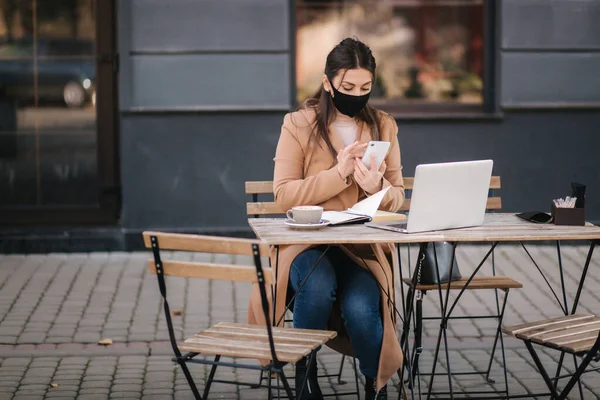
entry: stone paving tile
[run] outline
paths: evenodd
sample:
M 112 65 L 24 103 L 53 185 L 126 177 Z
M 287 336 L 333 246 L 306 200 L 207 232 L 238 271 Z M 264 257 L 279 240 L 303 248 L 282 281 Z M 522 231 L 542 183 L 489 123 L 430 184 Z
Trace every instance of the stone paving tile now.
M 11 396 L 27 398 L 38 396 L 45 399 L 56 398 L 146 398 L 153 396 L 184 398 L 190 398 L 191 392 L 179 368 L 172 365 L 169 356 L 152 356 L 148 357 L 136 356 L 136 361 L 140 363 L 145 372 L 144 377 L 131 382 L 127 380 L 120 380 L 114 375 L 96 375 L 92 366 L 73 374 L 71 379 L 61 379 L 57 374 L 51 381 L 59 386 L 53 389 L 49 384 L 31 383 L 25 378 L 39 370 L 32 366 L 39 359 L 0 359 L 0 375 L 12 369 L 14 365 L 25 366 L 14 378 L 15 385 L 0 386 L 0 396 Z M 507 359 L 511 365 L 509 373 L 509 390 L 511 394 L 526 394 L 545 390 L 544 383 L 531 365 L 527 354 L 522 350 L 507 350 Z M 490 354 L 484 348 L 471 350 L 451 351 L 450 356 L 453 367 L 462 371 L 471 368 L 485 371 Z M 488 385 L 480 376 L 458 377 L 453 380 L 453 388 L 458 391 L 469 390 L 482 391 L 494 388 L 503 389 L 505 383 L 499 365 L 492 370 L 492 377 L 497 381 L 496 385 Z M 251 399 L 266 399 L 266 391 L 262 389 L 252 389 L 214 384 L 214 398 Z M 343 393 L 354 389 L 351 359 L 347 359 L 342 378 L 346 381 L 346 385 L 338 385 L 335 378 L 321 378 L 320 382 L 323 390 L 332 393 Z M 323 350 L 319 357 L 319 372 L 326 374 L 332 374 L 337 372 L 339 364 L 339 355 L 329 350 Z M 221 369 L 216 375 L 216 379 L 239 379 L 249 382 L 255 382 L 258 377 L 256 371 L 230 370 Z M 132 361 L 116 357 L 110 359 L 93 357 L 86 360 L 85 365 L 100 364 L 116 372 L 120 364 Z M 597 397 L 597 376 L 589 375 L 582 380 L 585 399 Z M 430 367 L 433 354 L 431 350 L 425 350 L 422 356 L 420 365 L 423 371 Z M 449 390 L 446 377 L 436 377 L 433 386 L 434 390 L 443 391 Z M 192 365 L 191 370 L 200 385 L 207 371 L 204 367 L 196 368 Z M 389 392 L 393 399 L 397 394 L 398 377 L 394 377 L 389 386 Z M 544 351 L 542 358 L 544 362 L 557 361 L 555 353 Z M 62 358 L 54 369 L 56 371 L 74 360 L 68 357 Z M 445 362 L 443 359 L 438 366 L 438 371 L 443 372 L 447 371 Z M 429 380 L 422 376 L 421 387 L 426 388 Z M 286 367 L 286 374 L 293 375 L 292 368 Z M 101 380 L 90 380 L 91 376 L 101 376 Z M 360 376 L 361 391 L 364 380 Z M 500 357 L 496 356 L 496 362 L 501 363 Z
M 87 399 L 134 398 L 193 398 L 180 368 L 172 364 L 169 344 L 155 276 L 149 274 L 145 266 L 149 254 L 141 253 L 52 254 L 48 255 L 0 255 L 0 354 L 6 358 L 0 359 L 0 399 L 70 398 Z M 245 322 L 250 286 L 240 283 L 170 278 L 166 281 L 172 310 L 182 310 L 182 315 L 172 317 L 178 339 L 190 335 L 223 319 Z M 510 291 L 504 323 L 511 324 L 560 315 L 560 307 L 536 268 L 522 248 L 511 245 L 499 245 L 495 252 L 496 272 L 524 283 L 524 289 Z M 495 327 L 494 320 L 454 320 L 449 325 L 450 360 L 452 370 L 487 369 Z M 521 342 L 505 338 L 510 393 L 531 393 L 545 388 Z M 568 303 L 572 303 L 588 247 L 563 245 L 561 249 Z M 491 314 L 497 309 L 494 291 L 467 291 L 456 305 L 456 315 Z M 561 284 L 555 246 L 527 246 L 562 302 Z M 492 376 L 497 382 L 491 386 L 479 376 L 457 376 L 451 383 L 459 390 L 486 390 L 503 388 L 502 356 L 499 350 L 495 353 Z M 266 399 L 266 390 L 215 384 L 211 392 L 217 398 L 244 399 Z M 421 371 L 431 370 L 439 321 L 429 321 L 424 326 L 424 349 L 420 362 Z M 489 249 L 485 246 L 460 246 L 457 257 L 463 275 L 471 272 Z M 353 389 L 354 378 L 351 360 L 347 359 L 341 378 L 349 383 L 338 385 L 335 377 L 320 379 L 323 389 L 337 394 Z M 328 374 L 338 373 L 340 356 L 325 348 L 319 355 L 320 372 Z M 216 378 L 257 382 L 258 376 L 255 371 L 219 369 Z M 600 398 L 600 381 L 593 372 L 582 379 L 584 398 Z M 594 312 L 600 309 L 600 293 L 586 289 L 581 296 L 580 310 Z M 440 314 L 438 293 L 429 293 L 424 298 L 424 312 L 431 317 Z M 219 258 L 204 254 L 170 253 L 174 259 L 218 262 Z M 600 260 L 595 257 L 590 268 L 587 288 L 600 286 L 600 275 L 592 271 L 600 266 Z M 200 386 L 209 372 L 205 366 L 193 365 L 191 369 Z M 544 364 L 550 367 L 558 361 L 558 353 L 544 351 L 541 357 Z M 434 379 L 434 390 L 448 390 L 448 380 L 443 376 Z M 402 252 L 403 275 L 408 275 L 408 253 L 405 247 Z M 391 398 L 396 398 L 398 379 L 395 375 L 390 384 Z M 115 344 L 104 347 L 96 344 L 100 338 L 112 338 Z M 437 365 L 437 372 L 448 371 L 444 356 Z M 483 265 L 482 274 L 491 274 L 492 268 L 489 261 Z M 411 246 L 411 264 L 416 260 L 417 247 Z M 572 360 L 568 358 L 564 369 L 573 370 Z M 422 388 L 427 387 L 427 377 L 421 377 Z M 401 300 L 401 290 L 398 284 L 396 298 Z M 233 262 L 251 261 L 238 256 Z M 453 302 L 457 294 L 452 293 L 449 299 Z M 58 388 L 52 388 L 49 383 L 58 383 Z M 294 375 L 289 366 L 286 373 Z

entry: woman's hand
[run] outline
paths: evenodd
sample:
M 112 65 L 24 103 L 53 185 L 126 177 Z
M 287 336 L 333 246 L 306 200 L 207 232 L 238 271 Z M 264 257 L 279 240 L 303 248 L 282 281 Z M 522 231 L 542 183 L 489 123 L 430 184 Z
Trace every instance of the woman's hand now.
M 345 180 L 348 176 L 352 175 L 355 170 L 355 158 L 362 156 L 367 145 L 367 143 L 361 143 L 357 141 L 342 149 L 337 156 L 337 168 L 341 178 Z
M 355 158 L 354 162 L 355 166 L 353 175 L 355 180 L 363 190 L 369 194 L 374 194 L 382 189 L 383 177 L 386 167 L 385 160 L 377 171 L 376 167 L 375 156 L 373 155 L 370 160 L 371 168 L 367 169 L 363 163 L 359 158 Z

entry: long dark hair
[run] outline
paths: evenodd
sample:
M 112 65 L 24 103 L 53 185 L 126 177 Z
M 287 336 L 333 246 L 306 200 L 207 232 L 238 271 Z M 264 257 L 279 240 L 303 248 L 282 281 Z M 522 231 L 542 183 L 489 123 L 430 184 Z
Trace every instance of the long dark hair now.
M 376 63 L 370 48 L 362 42 L 355 38 L 346 38 L 339 43 L 327 56 L 325 68 L 325 74 L 331 83 L 338 72 L 350 69 L 363 68 L 371 72 L 375 81 L 375 75 Z M 334 121 L 336 114 L 336 109 L 330 94 L 324 88 L 322 83 L 320 87 L 315 94 L 298 107 L 297 109 L 314 108 L 316 115 L 313 125 L 313 133 L 317 138 L 323 139 L 335 160 L 337 153 L 333 146 L 329 137 L 329 125 Z M 371 131 L 372 140 L 380 140 L 380 125 L 381 121 L 376 110 L 367 104 L 356 117 L 360 121 L 365 122 Z

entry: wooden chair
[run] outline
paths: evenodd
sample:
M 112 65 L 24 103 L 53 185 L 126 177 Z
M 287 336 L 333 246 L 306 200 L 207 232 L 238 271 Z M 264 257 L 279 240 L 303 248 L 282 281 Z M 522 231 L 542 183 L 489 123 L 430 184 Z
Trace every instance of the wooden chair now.
M 316 349 L 338 335 L 333 331 L 326 331 L 271 327 L 228 322 L 220 322 L 216 325 L 178 343 L 175 336 L 168 302 L 165 275 L 186 277 L 237 281 L 258 283 L 266 321 L 270 321 L 266 285 L 272 285 L 274 281 L 272 268 L 262 268 L 261 257 L 269 256 L 268 246 L 256 240 L 241 239 L 155 232 L 143 232 L 145 247 L 151 248 L 154 258 L 149 261 L 149 270 L 156 274 L 163 303 L 170 341 L 175 357 L 172 359 L 180 365 L 196 399 L 207 399 L 211 386 L 214 382 L 253 386 L 253 384 L 213 379 L 218 366 L 252 369 L 268 372 L 268 381 L 269 398 L 271 393 L 271 378 L 273 374 L 281 379 L 282 384 L 288 398 L 295 399 L 294 394 L 282 368 L 289 363 L 294 363 L 306 356 L 313 357 Z M 161 256 L 161 250 L 172 250 L 253 256 L 254 266 L 163 260 Z M 200 395 L 186 363 L 208 364 L 212 366 L 203 394 Z M 220 361 L 222 356 L 245 359 L 255 359 L 264 361 L 267 365 L 254 365 Z M 195 358 L 199 354 L 214 356 L 214 361 Z M 299 396 L 304 388 L 295 388 Z
M 281 210 L 277 204 L 273 200 L 265 201 L 259 201 L 258 195 L 273 195 L 273 181 L 247 181 L 245 184 L 245 190 L 247 194 L 252 196 L 252 201 L 246 203 L 246 209 L 247 215 L 258 217 L 264 215 L 272 215 L 285 214 L 285 210 Z M 500 210 L 502 206 L 501 197 L 489 196 L 487 203 L 486 210 Z M 490 189 L 493 191 L 501 188 L 501 181 L 499 176 L 492 176 L 490 183 Z M 408 196 L 413 189 L 414 177 L 404 177 L 405 188 Z M 404 212 L 408 211 L 410 207 L 410 197 L 407 198 L 399 211 Z
M 600 317 L 592 315 L 575 314 L 566 316 L 504 328 L 503 332 L 523 340 L 547 386 L 553 399 L 565 399 L 585 371 L 592 360 L 600 361 Z M 553 349 L 583 358 L 583 360 L 572 375 L 558 376 L 560 372 L 560 366 L 554 379 L 550 378 L 543 364 L 540 360 L 532 344 Z M 559 379 L 569 377 L 569 381 L 560 393 L 556 392 Z
M 496 383 L 490 377 L 495 352 L 499 340 L 502 354 L 505 387 L 505 391 L 492 391 L 496 394 L 502 393 L 508 396 L 508 388 L 505 351 L 504 344 L 501 334 L 501 326 L 510 289 L 522 288 L 522 284 L 508 277 L 502 276 L 475 276 L 471 277 L 463 277 L 458 280 L 448 283 L 436 284 L 415 284 L 412 278 L 403 278 L 403 282 L 410 287 L 407 299 L 413 299 L 411 291 L 416 293 L 414 340 L 411 361 L 411 377 L 410 384 L 414 384 L 414 379 L 422 375 L 431 376 L 429 393 L 432 389 L 436 370 L 435 366 L 440 348 L 440 340 L 438 340 L 434 358 L 435 358 L 433 371 L 429 374 L 421 374 L 419 367 L 419 358 L 422 351 L 422 332 L 424 320 L 442 320 L 440 324 L 440 334 L 446 341 L 446 332 L 449 320 L 458 319 L 497 319 L 498 323 L 487 370 L 483 372 L 477 371 L 464 371 L 453 373 L 448 365 L 447 369 L 449 380 L 452 375 L 485 375 L 487 383 Z M 487 290 L 491 289 L 504 292 L 504 296 L 501 306 L 497 298 L 496 307 L 496 314 L 468 316 L 451 316 L 463 293 L 467 290 Z M 423 317 L 422 298 L 430 291 L 439 292 L 442 314 L 441 316 Z M 442 292 L 448 289 L 452 291 L 460 291 L 452 303 L 448 305 L 448 295 L 446 294 L 445 301 L 442 300 Z M 408 317 L 410 320 L 413 301 L 409 300 L 407 307 Z M 406 328 L 401 340 L 402 344 L 409 333 Z M 447 362 L 449 363 L 447 341 L 445 349 Z
M 491 254 L 492 268 L 492 276 L 475 276 L 471 279 L 464 277 L 459 280 L 451 282 L 449 287 L 447 283 L 439 285 L 419 285 L 414 278 L 403 278 L 403 282 L 409 287 L 407 296 L 409 300 L 406 306 L 409 317 L 415 305 L 414 340 L 410 358 L 411 374 L 410 384 L 414 384 L 414 378 L 420 375 L 419 366 L 419 358 L 422 351 L 422 329 L 424 320 L 441 320 L 441 333 L 445 338 L 448 320 L 473 318 L 482 319 L 497 319 L 498 323 L 495 337 L 487 370 L 483 373 L 487 382 L 494 383 L 490 375 L 496 349 L 499 340 L 502 352 L 505 387 L 504 393 L 508 396 L 508 387 L 504 345 L 501 333 L 501 326 L 507 300 L 510 289 L 522 288 L 522 284 L 508 277 L 502 276 L 496 276 L 494 252 L 495 243 L 486 256 L 485 261 Z M 453 317 L 452 312 L 463 293 L 467 290 L 486 290 L 484 289 L 494 290 L 496 299 L 496 314 L 490 315 L 481 315 L 466 317 Z M 440 294 L 442 316 L 423 317 L 422 298 L 430 291 L 445 290 L 460 291 L 452 305 L 448 308 L 448 293 L 444 302 Z M 491 176 L 486 212 L 496 212 L 502 208 L 502 198 L 496 194 L 501 187 L 501 176 Z M 410 203 L 410 197 L 414 181 L 414 178 L 405 178 L 407 194 L 407 199 L 401 208 L 408 210 Z M 430 376 L 430 392 L 433 385 L 435 375 L 435 363 L 434 368 Z M 471 372 L 459 372 L 458 375 L 483 375 L 478 371 Z M 497 291 L 504 292 L 504 298 L 501 305 Z M 408 329 L 402 335 L 402 343 L 408 336 Z M 436 361 L 439 348 L 439 341 L 436 350 Z M 477 267 L 476 274 L 482 266 L 483 262 Z M 409 247 L 409 265 L 410 263 L 410 245 Z M 448 366 L 448 373 L 452 372 Z M 445 352 L 449 350 L 445 347 Z
M 245 193 L 252 196 L 252 201 L 246 203 L 246 212 L 248 216 L 257 218 L 266 215 L 276 215 L 285 214 L 285 211 L 280 209 L 278 205 L 273 201 L 259 202 L 258 195 L 265 196 L 269 195 L 273 197 L 273 181 L 247 181 L 245 184 Z M 322 378 L 329 377 L 337 377 L 338 384 L 345 384 L 346 382 L 341 379 L 343 371 L 346 356 L 343 353 L 337 374 L 328 374 L 318 375 Z M 355 381 L 358 382 L 358 376 L 355 368 Z M 293 322 L 287 319 L 283 322 Z M 261 374 L 260 380 L 262 383 L 263 377 Z M 354 394 L 354 392 L 350 393 L 343 393 L 350 395 Z M 353 362 L 355 367 L 356 361 L 354 358 Z

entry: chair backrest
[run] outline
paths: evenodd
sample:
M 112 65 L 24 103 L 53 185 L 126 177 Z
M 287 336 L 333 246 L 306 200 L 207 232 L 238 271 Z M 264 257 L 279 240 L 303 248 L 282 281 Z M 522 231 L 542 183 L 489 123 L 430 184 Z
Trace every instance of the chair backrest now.
M 153 251 L 153 259 L 148 261 L 149 270 L 157 276 L 160 291 L 163 298 L 164 311 L 172 347 L 176 356 L 181 357 L 174 333 L 168 301 L 164 275 L 192 278 L 198 278 L 237 281 L 258 283 L 261 295 L 262 306 L 266 321 L 270 321 L 269 312 L 269 307 L 265 286 L 274 284 L 274 276 L 272 268 L 262 268 L 261 257 L 269 256 L 269 246 L 257 240 L 222 237 L 147 231 L 143 233 L 145 247 Z M 253 266 L 235 264 L 169 260 L 162 257 L 161 250 L 183 251 L 219 254 L 252 256 L 254 262 Z M 267 323 L 267 329 L 273 360 L 277 362 L 270 323 Z
M 156 240 L 156 249 L 161 250 L 169 250 L 219 254 L 255 256 L 253 246 L 257 247 L 261 257 L 267 257 L 269 253 L 269 246 L 257 240 L 255 240 L 174 233 L 154 232 L 143 232 L 144 241 L 146 248 L 154 249 L 153 236 Z M 251 282 L 258 282 L 256 266 L 233 264 L 219 264 L 207 262 L 178 261 L 161 259 L 163 275 L 180 276 L 184 277 Z M 273 284 L 273 274 L 271 268 L 263 268 L 265 284 Z M 156 259 L 147 261 L 151 273 L 156 273 Z
M 285 210 L 281 210 L 279 206 L 273 201 L 258 201 L 258 195 L 273 195 L 273 181 L 246 181 L 245 186 L 246 194 L 252 195 L 252 201 L 246 203 L 246 211 L 247 215 L 252 216 L 285 214 Z M 500 176 L 492 176 L 490 183 L 490 194 L 487 201 L 486 211 L 496 211 L 502 209 L 502 204 L 501 197 L 497 196 L 495 192 L 501 188 L 501 181 Z M 404 212 L 408 211 L 410 207 L 410 198 L 414 182 L 414 177 L 405 177 L 404 180 L 406 194 L 406 198 L 400 210 Z

